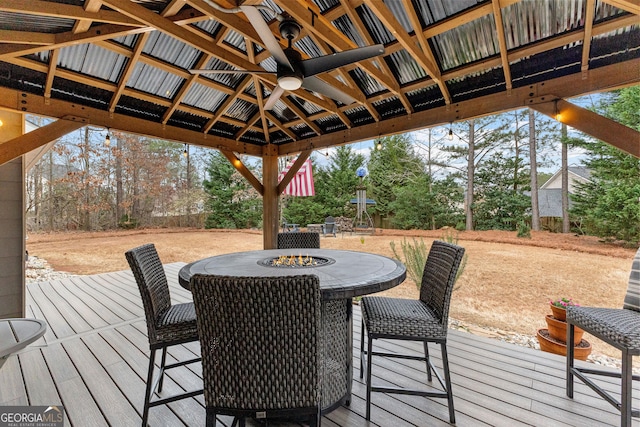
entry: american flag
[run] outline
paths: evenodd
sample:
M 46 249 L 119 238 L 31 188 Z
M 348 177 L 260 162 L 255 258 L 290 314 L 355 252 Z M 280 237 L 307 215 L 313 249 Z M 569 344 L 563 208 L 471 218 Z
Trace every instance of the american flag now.
M 296 196 L 314 196 L 315 192 L 311 160 L 307 159 L 287 186 L 282 194 Z M 281 171 L 278 177 L 278 181 L 280 182 L 292 166 L 294 162 L 292 161 Z

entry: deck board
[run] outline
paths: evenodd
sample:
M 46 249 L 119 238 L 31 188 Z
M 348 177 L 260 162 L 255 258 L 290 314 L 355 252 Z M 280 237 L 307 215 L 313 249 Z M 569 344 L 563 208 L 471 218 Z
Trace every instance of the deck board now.
M 17 355 L 11 356 L 0 372 L 0 405 L 64 405 L 67 426 L 140 425 L 149 352 L 143 309 L 137 287 L 130 270 L 50 281 L 27 285 L 27 312 L 34 317 L 46 320 L 50 327 L 44 337 Z M 565 397 L 565 358 L 454 330 L 450 330 L 448 343 L 457 426 L 619 426 L 619 413 L 579 382 L 575 383 L 575 400 Z M 352 404 L 325 415 L 323 425 L 328 427 L 403 426 L 448 426 L 448 411 L 444 400 L 405 395 L 373 393 L 371 423 L 364 420 L 366 387 L 359 377 L 360 309 L 354 308 L 354 374 Z M 428 388 L 422 362 L 375 357 L 373 375 L 375 384 Z M 150 424 L 156 426 L 203 425 L 205 414 L 203 397 L 199 396 L 150 409 Z M 202 388 L 201 366 L 196 364 L 168 372 L 164 390 L 168 394 Z M 177 285 L 177 274 L 184 262 L 165 265 L 174 304 L 190 301 L 190 293 Z M 376 349 L 419 354 L 422 346 L 417 343 L 376 340 Z M 169 349 L 168 360 L 183 360 L 200 354 L 198 342 Z M 620 389 L 615 379 L 599 379 L 598 383 L 615 393 Z M 430 352 L 436 366 L 441 366 L 440 348 L 430 345 Z M 231 426 L 231 417 L 220 417 L 218 425 Z M 640 385 L 634 385 L 634 394 L 640 397 Z M 634 398 L 634 406 L 640 406 L 640 399 Z M 634 426 L 640 426 L 640 422 L 634 418 Z

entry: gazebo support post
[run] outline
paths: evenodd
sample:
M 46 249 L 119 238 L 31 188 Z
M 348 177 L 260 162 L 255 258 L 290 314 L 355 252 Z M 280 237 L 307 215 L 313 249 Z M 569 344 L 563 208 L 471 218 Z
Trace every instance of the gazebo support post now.
M 263 196 L 263 245 L 264 249 L 275 249 L 277 242 L 277 235 L 279 228 L 278 217 L 279 219 L 278 192 L 278 157 L 277 148 L 270 144 L 266 146 L 265 151 L 262 157 L 263 165 L 263 187 L 264 191 Z

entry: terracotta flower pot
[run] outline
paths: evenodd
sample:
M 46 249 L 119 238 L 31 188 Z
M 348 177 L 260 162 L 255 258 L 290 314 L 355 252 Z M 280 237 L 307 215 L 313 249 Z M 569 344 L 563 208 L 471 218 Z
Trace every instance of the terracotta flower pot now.
M 565 321 L 566 319 L 566 309 L 550 304 L 551 309 L 553 314 L 553 317 L 559 320 Z
M 561 342 L 566 343 L 567 331 L 567 324 L 565 321 L 561 321 L 557 319 L 551 315 L 547 315 L 546 319 L 549 335 L 554 339 Z M 574 327 L 574 345 L 578 345 L 582 339 L 583 333 L 584 331 L 578 327 Z
M 550 337 L 548 329 L 539 329 L 537 332 L 537 338 L 539 342 L 541 350 L 552 353 L 566 356 L 567 348 L 565 343 L 556 340 Z M 591 344 L 583 338 L 578 345 L 574 346 L 574 358 L 580 360 L 586 360 L 592 349 Z

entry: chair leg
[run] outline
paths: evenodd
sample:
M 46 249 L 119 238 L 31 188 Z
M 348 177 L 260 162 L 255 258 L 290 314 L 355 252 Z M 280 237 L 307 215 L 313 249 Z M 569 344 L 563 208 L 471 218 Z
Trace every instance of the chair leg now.
M 207 408 L 206 411 L 206 427 L 216 427 L 217 422 L 216 417 L 216 412 Z
M 365 329 L 364 320 L 362 320 L 361 323 L 361 332 L 360 361 L 360 379 L 362 379 L 364 374 L 363 369 L 363 357 L 364 351 L 365 333 Z
M 621 405 L 620 409 L 621 413 L 621 427 L 631 427 L 632 411 L 632 357 L 627 350 L 623 350 L 622 354 L 621 391 Z
M 566 396 L 573 399 L 574 379 L 573 371 L 574 365 L 574 349 L 573 345 L 567 345 L 566 364 Z M 567 327 L 567 343 L 573 343 L 575 331 L 574 328 L 574 324 L 568 322 Z
M 449 414 L 451 424 L 455 424 L 455 415 L 453 399 L 452 386 L 451 382 L 449 365 L 448 360 L 448 356 L 446 347 L 446 343 L 441 343 L 442 360 L 444 373 L 448 404 Z
M 431 367 L 429 361 L 430 361 L 429 356 L 428 343 L 429 342 L 425 341 L 423 342 L 424 346 L 424 350 L 426 361 L 427 377 L 429 382 L 433 381 L 432 380 L 432 374 Z
M 143 411 L 142 422 L 142 426 L 145 427 L 147 426 L 148 417 L 150 405 L 151 393 L 152 395 L 153 376 L 155 364 L 155 359 L 156 349 L 150 351 L 150 356 L 148 372 L 146 386 L 144 406 Z
M 371 381 L 372 372 L 371 374 L 372 366 L 372 345 L 373 339 L 370 337 L 368 337 L 367 349 L 367 358 L 366 393 L 366 420 L 369 421 L 370 419 L 371 395 L 371 389 L 372 387 Z
M 164 371 L 166 363 L 167 347 L 164 347 L 162 353 L 161 363 L 160 368 L 160 378 L 158 384 L 157 392 L 159 393 L 162 391 L 164 375 Z

